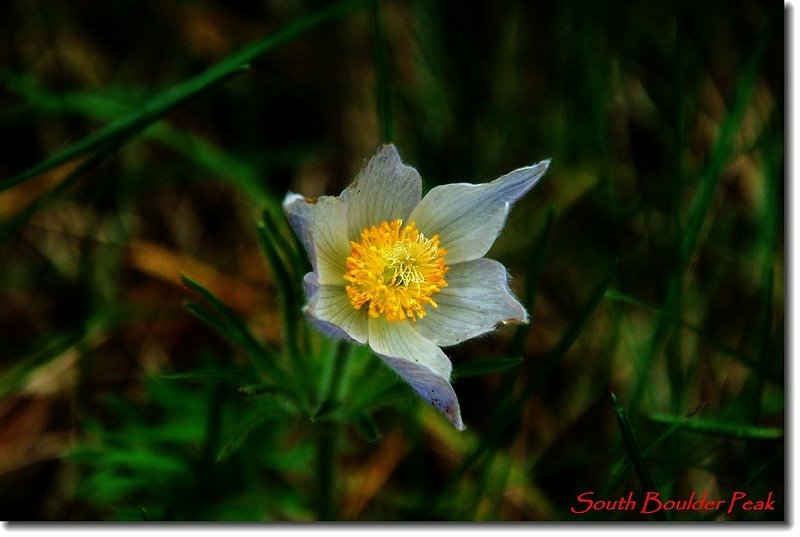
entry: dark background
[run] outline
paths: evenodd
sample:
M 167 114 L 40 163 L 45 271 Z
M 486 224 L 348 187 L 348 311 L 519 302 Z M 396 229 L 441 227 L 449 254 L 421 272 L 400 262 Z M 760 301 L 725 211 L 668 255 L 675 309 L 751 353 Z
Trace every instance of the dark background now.
M 758 1 L 357 2 L 322 24 L 300 32 L 301 22 L 331 6 L 322 1 L 77 1 L 13 0 L 0 3 L 0 382 L 0 517 L 5 520 L 316 520 L 649 520 L 630 511 L 570 515 L 577 495 L 588 490 L 607 500 L 655 487 L 666 498 L 686 498 L 693 491 L 724 499 L 739 489 L 759 499 L 774 492 L 776 511 L 668 514 L 672 520 L 782 520 L 784 516 L 784 111 L 784 4 Z M 307 195 L 338 194 L 379 143 L 394 141 L 403 159 L 421 172 L 425 188 L 456 181 L 487 181 L 520 166 L 551 157 L 553 166 L 535 190 L 517 205 L 490 256 L 506 264 L 533 317 L 529 329 L 502 331 L 448 350 L 457 369 L 479 361 L 480 374 L 455 379 L 468 431 L 458 434 L 363 350 L 351 351 L 337 408 L 329 420 L 281 410 L 280 396 L 245 397 L 238 388 L 264 382 L 240 343 L 229 341 L 183 306 L 199 297 L 179 280 L 183 273 L 214 293 L 288 372 L 300 367 L 285 356 L 288 319 L 281 316 L 287 288 L 262 255 L 256 226 L 269 208 L 268 229 L 277 236 L 290 237 L 275 208 L 289 188 Z M 100 145 L 18 183 L 12 178 L 121 117 L 143 111 L 146 104 L 252 43 L 289 27 L 299 35 L 274 45 L 244 71 L 197 92 L 134 132 L 117 132 L 117 144 L 94 164 Z M 324 387 L 335 349 L 312 335 L 306 368 Z M 630 419 L 619 422 L 611 402 L 612 390 Z

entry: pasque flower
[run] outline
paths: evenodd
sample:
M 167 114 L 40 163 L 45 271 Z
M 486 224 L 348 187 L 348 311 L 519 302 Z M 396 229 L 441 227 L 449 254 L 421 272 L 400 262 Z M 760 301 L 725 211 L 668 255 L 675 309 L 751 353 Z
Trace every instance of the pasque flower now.
M 452 364 L 442 349 L 488 332 L 505 323 L 528 323 L 528 314 L 509 289 L 507 272 L 499 262 L 484 258 L 503 227 L 511 205 L 531 189 L 549 167 L 549 160 L 513 171 L 487 184 L 456 183 L 435 187 L 422 197 L 421 177 L 415 169 L 402 163 L 394 145 L 383 145 L 357 175 L 357 179 L 337 197 L 327 195 L 313 200 L 290 192 L 282 203 L 291 225 L 307 249 L 314 270 L 303 277 L 307 303 L 304 310 L 309 320 L 325 334 L 366 344 L 422 397 L 444 414 L 458 430 L 464 430 L 458 400 L 450 382 Z

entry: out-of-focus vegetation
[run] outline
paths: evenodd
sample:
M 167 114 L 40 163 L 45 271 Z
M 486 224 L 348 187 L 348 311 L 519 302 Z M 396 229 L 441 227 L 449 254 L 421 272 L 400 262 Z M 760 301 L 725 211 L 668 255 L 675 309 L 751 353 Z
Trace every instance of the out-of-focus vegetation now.
M 670 498 L 686 498 L 693 491 L 727 499 L 734 490 L 776 499 L 775 511 L 667 512 L 669 520 L 782 520 L 784 516 L 784 53 L 782 4 L 752 0 L 647 2 L 590 1 L 526 2 L 240 0 L 61 2 L 11 0 L 0 4 L 0 347 L 0 518 L 7 520 L 640 520 L 652 517 L 629 512 L 569 513 L 579 493 L 589 491 L 606 500 L 653 488 Z M 378 143 L 392 141 L 429 187 L 441 182 L 486 181 L 518 166 L 553 158 L 547 177 L 514 210 L 490 256 L 505 262 L 533 323 L 450 348 L 467 431 L 459 434 L 364 349 L 326 341 L 302 323 L 300 278 L 307 264 L 279 211 L 278 202 L 289 188 L 309 195 L 338 194 Z

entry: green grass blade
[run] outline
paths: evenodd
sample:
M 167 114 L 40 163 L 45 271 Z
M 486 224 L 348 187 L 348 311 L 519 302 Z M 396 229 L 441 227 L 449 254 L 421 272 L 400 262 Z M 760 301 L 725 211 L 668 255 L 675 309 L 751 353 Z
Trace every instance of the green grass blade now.
M 682 429 L 696 433 L 739 439 L 770 440 L 777 440 L 784 438 L 784 433 L 781 429 L 768 427 L 761 427 L 722 422 L 715 420 L 687 418 L 688 417 L 657 414 L 650 417 L 650 420 L 661 424 L 678 426 Z
M 752 487 L 759 482 L 763 480 L 767 471 L 777 465 L 783 465 L 785 462 L 785 452 L 784 448 L 776 450 L 773 456 L 769 458 L 766 462 L 753 470 L 744 484 L 744 488 Z
M 644 491 L 657 491 L 655 482 L 644 459 L 642 452 L 635 434 L 624 409 L 615 395 L 611 392 L 611 397 L 615 416 L 617 420 L 628 454 L 632 462 Z M 667 520 L 665 513 L 659 510 L 654 516 L 661 520 Z
M 307 362 L 307 353 L 301 351 L 300 343 L 301 343 L 300 335 L 306 336 L 301 326 L 302 321 L 300 315 L 302 302 L 298 283 L 299 277 L 293 278 L 278 250 L 278 242 L 276 238 L 280 235 L 273 225 L 271 231 L 263 220 L 258 225 L 257 230 L 260 244 L 272 271 L 279 297 L 283 320 L 284 343 L 292 363 L 297 365 L 298 383 L 310 389 L 308 382 L 311 376 Z M 303 337 L 303 342 L 307 347 L 307 338 Z M 264 210 L 264 216 L 268 219 L 268 213 Z
M 520 357 L 508 357 L 504 358 L 493 358 L 482 360 L 477 360 L 466 364 L 462 364 L 454 368 L 451 377 L 455 380 L 472 376 L 477 376 L 509 369 L 516 367 L 524 360 Z
M 354 412 L 369 411 L 386 405 L 391 402 L 412 397 L 414 392 L 408 385 L 397 378 L 391 378 L 381 384 L 381 389 L 373 392 L 364 397 L 358 398 L 348 404 L 348 410 Z
M 271 396 L 275 394 L 280 390 L 273 384 L 258 384 L 260 385 L 246 386 L 239 387 L 239 393 L 248 398 L 253 398 L 261 396 Z
M 332 19 L 346 14 L 361 4 L 364 0 L 347 0 L 317 11 L 292 22 L 276 32 L 232 55 L 197 76 L 183 82 L 162 93 L 135 111 L 120 118 L 103 128 L 51 156 L 33 167 L 0 183 L 0 193 L 27 181 L 44 172 L 59 166 L 84 154 L 92 152 L 112 141 L 119 145 L 186 102 L 211 87 L 233 76 L 240 74 L 248 69 L 249 63 L 266 53 L 291 40 L 306 31 Z
M 344 342 L 339 342 L 335 345 L 330 368 L 320 384 L 321 402 L 312 420 L 318 424 L 315 430 L 316 456 L 316 488 L 318 516 L 320 520 L 327 520 L 335 518 L 336 506 L 335 492 L 336 488 L 337 474 L 335 469 L 339 455 L 339 444 L 343 433 L 337 423 L 322 421 L 334 415 L 342 406 L 343 381 L 348 367 L 350 355 L 350 345 Z
M 681 235 L 676 238 L 677 265 L 669 278 L 664 301 L 664 310 L 676 314 L 679 310 L 684 281 L 700 237 L 701 230 L 711 207 L 724 166 L 730 159 L 745 113 L 753 94 L 767 42 L 772 34 L 772 29 L 776 18 L 774 14 L 765 21 L 754 49 L 748 60 L 743 73 L 738 82 L 732 106 L 723 123 L 707 164 L 700 174 L 698 188 L 689 209 L 685 224 L 680 231 Z M 639 379 L 630 399 L 629 406 L 635 412 L 639 407 L 646 392 L 649 372 L 653 369 L 653 364 L 669 334 L 669 328 L 664 317 L 660 317 L 657 321 L 649 351 L 641 356 L 636 365 L 636 374 Z M 670 383 L 670 388 L 673 392 L 673 404 L 679 406 L 684 403 L 676 396 L 682 383 L 678 384 Z M 670 355 L 668 365 L 674 370 L 676 356 Z
M 524 392 L 526 398 L 535 392 L 548 374 L 569 350 L 581 334 L 589 319 L 601 302 L 616 275 L 619 260 L 615 259 L 602 282 L 596 287 L 587 303 L 576 320 L 570 326 L 560 339 L 556 346 L 549 352 L 547 357 L 537 369 L 537 374 L 532 378 Z
M 235 185 L 253 199 L 268 206 L 279 206 L 255 168 L 242 160 L 230 156 L 216 146 L 200 136 L 183 130 L 167 123 L 159 123 L 142 132 L 142 137 L 156 142 L 172 150 L 211 172 L 219 178 Z M 24 98 L 27 104 L 36 109 L 47 113 L 74 114 L 100 121 L 110 121 L 137 108 L 133 97 L 127 94 L 118 97 L 114 95 L 93 93 L 57 94 L 42 87 L 34 80 L 26 76 L 0 69 L 0 81 L 10 90 Z
M 188 302 L 185 307 L 193 314 L 216 330 L 223 337 L 242 346 L 257 368 L 260 369 L 277 383 L 286 386 L 290 386 L 287 375 L 277 364 L 274 353 L 267 350 L 252 334 L 245 324 L 236 313 L 204 287 L 185 275 L 180 276 L 185 286 L 199 294 L 212 306 L 216 314 L 210 312 L 198 304 Z
M 761 305 L 762 310 L 759 331 L 759 367 L 753 399 L 752 410 L 752 423 L 758 423 L 761 417 L 766 376 L 765 372 L 769 369 L 772 328 L 774 276 L 771 266 L 766 266 L 764 270 L 761 298 Z
M 317 410 L 314 415 L 314 419 L 320 419 L 337 409 L 341 406 L 342 394 L 342 383 L 345 377 L 349 361 L 349 357 L 350 345 L 342 341 L 337 341 L 334 351 L 333 357 L 329 362 L 329 367 L 320 384 L 319 399 L 320 403 Z
M 226 382 L 241 383 L 245 378 L 235 370 L 223 368 L 208 368 L 199 370 L 179 373 L 169 373 L 160 375 L 161 379 L 176 381 L 201 381 L 214 380 Z
M 261 248 L 265 256 L 275 282 L 276 288 L 281 300 L 286 303 L 290 303 L 294 301 L 294 291 L 297 286 L 296 281 L 291 275 L 278 250 L 276 238 L 278 234 L 274 228 L 270 231 L 264 221 L 260 221 L 257 226 L 257 231 Z M 293 320 L 285 317 L 284 321 L 289 322 Z
M 538 388 L 541 381 L 568 349 L 562 343 L 555 348 L 563 350 L 563 354 L 556 355 L 549 353 L 543 370 L 537 368 L 537 373 L 530 389 L 519 395 L 515 394 L 516 375 L 510 372 L 503 376 L 499 392 L 502 397 L 495 408 L 491 428 L 472 451 L 466 455 L 448 481 L 445 489 L 452 490 L 471 468 L 481 466 L 484 470 L 478 469 L 478 473 L 489 468 L 497 449 L 509 426 L 519 418 L 526 401 Z M 550 206 L 544 224 L 534 246 L 534 259 L 528 266 L 523 303 L 529 312 L 533 311 L 539 282 L 543 268 L 547 245 L 555 215 L 554 207 Z M 509 345 L 510 352 L 522 353 L 530 326 L 520 326 L 515 333 Z M 590 311 L 584 310 L 584 314 L 587 319 L 599 301 L 594 294 L 590 300 Z M 463 368 L 459 373 L 458 368 L 454 373 L 457 378 L 465 376 Z M 430 509 L 432 506 L 420 504 L 420 509 Z M 604 291 L 610 283 L 610 278 L 607 283 L 601 284 Z M 436 511 L 437 506 L 442 507 L 442 504 L 434 504 L 432 512 Z M 466 373 L 472 364 L 466 364 Z M 578 335 L 570 335 L 573 341 Z M 421 502 L 429 502 L 424 497 Z M 515 360 L 515 358 L 506 358 L 506 360 Z M 506 364 L 510 368 L 515 365 Z
M 208 311 L 205 307 L 197 303 L 191 302 L 187 302 L 183 305 L 191 314 L 215 330 L 218 334 L 232 343 L 244 346 L 247 346 L 248 342 L 236 328 L 234 325 Z
M 448 481 L 447 488 L 453 487 L 467 472 L 471 467 L 479 462 L 485 455 L 490 453 L 500 440 L 506 434 L 508 429 L 520 416 L 528 398 L 534 394 L 548 375 L 577 339 L 591 316 L 601 301 L 616 275 L 618 261 L 615 260 L 604 279 L 593 292 L 579 316 L 565 332 L 556 345 L 549 353 L 523 391 L 517 396 L 505 400 L 495 408 L 491 428 L 483 437 L 480 442 L 464 459 Z M 513 386 L 513 378 L 508 376 L 509 383 L 506 387 L 510 390 Z M 488 465 L 491 461 L 490 455 L 484 463 Z
M 763 371 L 763 367 L 753 358 L 709 336 L 700 328 L 660 308 L 614 289 L 608 289 L 605 298 L 614 301 L 635 306 L 655 314 L 690 331 L 699 337 L 715 350 L 733 358 L 750 369 L 776 384 L 782 384 L 783 380 L 781 376 L 773 372 Z
M 271 193 L 254 167 L 244 161 L 227 154 L 215 145 L 201 137 L 174 127 L 165 123 L 161 123 L 154 126 L 145 133 L 145 137 L 150 138 L 190 160 L 205 169 L 211 172 L 217 177 L 232 184 L 240 189 L 252 199 L 264 205 L 278 205 L 277 201 Z
M 275 243 L 275 250 L 283 254 L 285 269 L 295 287 L 301 289 L 302 287 L 295 278 L 301 277 L 308 271 L 302 263 L 304 260 L 305 250 L 300 251 L 296 248 L 297 244 L 287 238 L 283 231 L 288 229 L 286 218 L 280 203 L 278 203 L 274 206 L 269 207 L 262 212 L 262 221 L 259 225 L 263 224 L 263 231 L 267 233 L 269 238 Z M 295 237 L 294 231 L 289 230 L 289 236 Z
M 217 461 L 224 461 L 239 448 L 240 448 L 250 434 L 259 427 L 263 425 L 272 418 L 276 418 L 284 414 L 285 410 L 277 408 L 269 408 L 258 412 L 244 419 L 236 426 L 235 430 L 229 439 L 220 450 L 216 458 Z
M 234 341 L 246 346 L 262 349 L 263 347 L 249 331 L 236 313 L 202 285 L 187 276 L 182 274 L 181 279 L 184 285 L 197 293 L 209 303 L 221 316 L 225 323 L 221 326 L 230 327 L 236 330 L 237 334 L 232 334 Z
M 362 412 L 355 416 L 354 424 L 359 435 L 367 441 L 374 444 L 379 443 L 382 439 L 382 435 L 373 417 L 367 412 Z
M 542 230 L 539 234 L 533 247 L 533 253 L 534 257 L 527 266 L 523 299 L 523 305 L 532 317 L 536 304 L 537 292 L 547 253 L 547 247 L 555 215 L 555 209 L 552 204 L 548 209 Z M 516 330 L 509 344 L 509 355 L 522 355 L 531 327 L 531 323 L 524 325 L 520 325 Z
M 4 398 L 18 390 L 37 369 L 46 365 L 53 360 L 63 355 L 80 344 L 87 336 L 85 331 L 70 333 L 60 333 L 48 335 L 48 340 L 40 350 L 36 350 L 26 357 L 17 359 L 9 366 L 0 373 L 0 399 Z
M 42 173 L 57 167 L 85 154 L 90 153 L 110 142 L 117 147 L 188 100 L 217 83 L 233 75 L 244 71 L 245 66 L 239 65 L 234 69 L 230 68 L 223 73 L 209 72 L 169 90 L 148 103 L 136 112 L 126 115 L 48 158 L 27 170 L 0 183 L 0 193 L 36 177 Z
M 631 459 L 614 466 L 611 474 L 604 485 L 599 495 L 601 497 L 608 497 L 618 484 L 621 479 L 632 465 Z M 652 443 L 642 450 L 642 457 L 649 457 L 655 450 L 665 442 L 673 437 L 680 429 L 680 424 L 672 426 L 665 431 L 655 440 Z
M 756 82 L 760 72 L 760 67 L 768 41 L 772 34 L 773 18 L 769 17 L 765 22 L 755 47 L 739 80 L 733 104 L 720 129 L 720 133 L 711 152 L 711 157 L 699 180 L 699 191 L 690 209 L 681 244 L 681 274 L 686 270 L 698 241 L 702 227 L 711 206 L 724 166 L 730 159 L 736 137 L 740 130 L 743 119 L 756 87 Z
M 113 144 L 109 144 L 97 151 L 82 162 L 54 187 L 31 202 L 20 212 L 8 221 L 0 224 L 0 243 L 5 241 L 27 223 L 34 214 L 46 205 L 68 190 L 85 174 L 97 166 L 117 147 Z

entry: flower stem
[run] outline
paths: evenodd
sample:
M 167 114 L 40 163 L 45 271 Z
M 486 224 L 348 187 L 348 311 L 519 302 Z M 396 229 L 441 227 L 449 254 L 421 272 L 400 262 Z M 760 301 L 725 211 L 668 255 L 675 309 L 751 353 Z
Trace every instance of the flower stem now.
M 316 457 L 317 483 L 317 512 L 318 520 L 334 520 L 334 499 L 333 501 L 335 446 L 336 436 L 333 423 L 329 422 L 320 423 L 317 429 L 317 452 Z
M 317 413 L 323 419 L 317 424 L 316 435 L 317 446 L 316 459 L 317 487 L 317 512 L 319 520 L 334 520 L 336 511 L 334 503 L 336 451 L 339 433 L 338 424 L 333 420 L 324 419 L 325 409 L 335 409 L 341 399 L 341 386 L 349 355 L 349 345 L 343 342 L 339 342 L 334 354 L 331 372 L 328 382 L 322 392 L 321 403 Z

